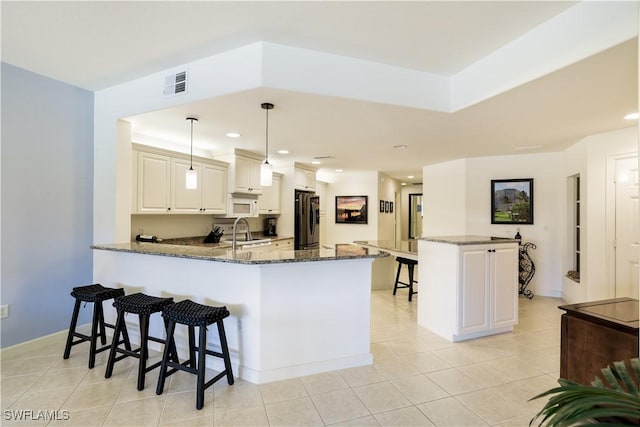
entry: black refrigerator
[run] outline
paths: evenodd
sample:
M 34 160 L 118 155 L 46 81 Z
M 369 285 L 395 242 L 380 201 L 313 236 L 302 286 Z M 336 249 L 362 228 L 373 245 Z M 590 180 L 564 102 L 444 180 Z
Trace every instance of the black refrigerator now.
M 319 248 L 320 207 L 319 198 L 315 193 L 305 191 L 295 190 L 295 250 L 314 249 Z

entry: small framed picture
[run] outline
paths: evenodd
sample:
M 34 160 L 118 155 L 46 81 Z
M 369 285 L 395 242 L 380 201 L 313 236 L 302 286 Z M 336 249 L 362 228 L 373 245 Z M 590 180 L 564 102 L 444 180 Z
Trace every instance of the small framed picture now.
M 390 203 L 389 201 L 385 201 L 385 213 L 389 213 L 390 209 Z
M 380 199 L 379 211 L 380 213 L 384 213 L 385 201 L 381 200 Z
M 392 213 L 393 213 L 393 211 L 394 203 L 392 202 L 390 202 L 390 207 L 389 212 Z

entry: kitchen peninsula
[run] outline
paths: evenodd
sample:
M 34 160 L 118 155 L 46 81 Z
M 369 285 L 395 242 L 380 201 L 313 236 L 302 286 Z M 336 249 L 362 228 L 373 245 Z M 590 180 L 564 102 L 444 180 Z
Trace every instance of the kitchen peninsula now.
M 371 364 L 370 341 L 370 307 L 371 265 L 374 259 L 388 254 L 376 250 L 358 251 L 322 249 L 300 251 L 288 250 L 240 250 L 235 253 L 229 248 L 219 248 L 132 242 L 117 244 L 94 245 L 94 276 L 97 282 L 110 287 L 123 287 L 127 293 L 140 292 L 181 300 L 188 298 L 200 303 L 216 306 L 226 305 L 232 315 L 224 321 L 234 372 L 238 377 L 253 383 L 261 383 L 333 370 Z M 156 319 L 150 330 L 151 335 L 163 336 L 162 320 Z M 182 333 L 177 342 L 179 350 L 186 348 L 186 331 L 175 331 Z M 220 369 L 219 360 L 207 359 L 207 366 Z M 213 337 L 208 346 L 218 349 L 217 336 Z

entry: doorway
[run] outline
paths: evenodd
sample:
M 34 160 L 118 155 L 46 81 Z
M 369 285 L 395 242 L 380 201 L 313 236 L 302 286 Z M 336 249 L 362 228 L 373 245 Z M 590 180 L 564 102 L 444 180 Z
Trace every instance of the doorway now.
M 638 234 L 639 209 L 638 190 L 638 158 L 634 157 L 619 158 L 615 159 L 615 241 L 614 245 L 615 257 L 615 297 L 625 297 L 638 298 L 639 269 Z
M 422 193 L 410 193 L 409 196 L 409 214 L 408 221 L 409 225 L 408 230 L 408 236 L 409 240 L 414 239 L 420 238 L 422 234 L 423 209 L 423 197 Z

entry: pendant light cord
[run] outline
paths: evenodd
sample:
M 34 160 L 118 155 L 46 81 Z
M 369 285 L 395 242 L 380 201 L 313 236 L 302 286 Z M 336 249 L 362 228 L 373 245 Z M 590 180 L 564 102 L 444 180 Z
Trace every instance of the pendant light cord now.
M 265 163 L 268 163 L 268 139 L 269 135 L 268 128 L 269 122 L 268 115 L 269 109 L 266 109 L 266 138 L 265 157 Z
M 193 170 L 193 125 L 194 121 L 197 121 L 198 119 L 194 117 L 187 117 L 187 118 L 191 123 L 191 130 L 190 159 L 190 169 L 188 170 Z

